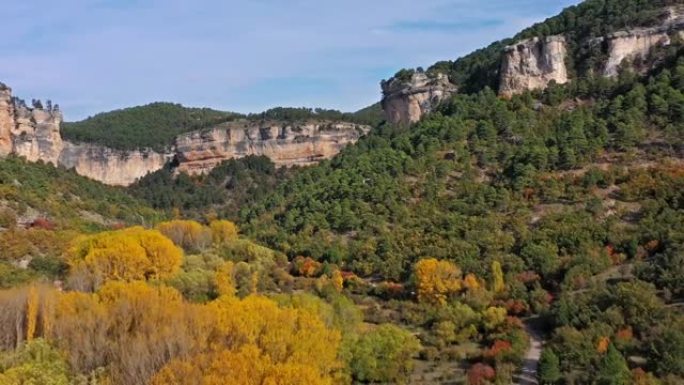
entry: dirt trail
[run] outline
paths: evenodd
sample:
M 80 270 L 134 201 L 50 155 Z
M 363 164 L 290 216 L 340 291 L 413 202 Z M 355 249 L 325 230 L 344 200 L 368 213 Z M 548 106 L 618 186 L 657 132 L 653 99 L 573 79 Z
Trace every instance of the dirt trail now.
M 526 332 L 528 333 L 530 340 L 530 347 L 524 358 L 523 365 L 521 372 L 516 378 L 516 385 L 538 385 L 537 374 L 538 365 L 542 350 L 543 344 L 543 335 L 541 331 L 541 328 L 537 319 L 530 319 L 525 322 Z

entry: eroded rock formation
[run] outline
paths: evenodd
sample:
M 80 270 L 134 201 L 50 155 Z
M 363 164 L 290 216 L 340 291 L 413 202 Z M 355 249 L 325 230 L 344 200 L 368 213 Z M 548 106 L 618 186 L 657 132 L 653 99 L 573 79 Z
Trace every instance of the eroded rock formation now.
M 106 147 L 88 144 L 79 144 L 64 142 L 65 144 L 59 158 L 58 164 L 75 171 L 80 175 L 111 185 L 127 186 L 149 173 L 163 168 L 165 164 L 173 158 L 173 153 L 159 153 L 152 151 L 123 151 L 111 149 Z
M 11 132 L 14 125 L 15 118 L 14 117 L 14 107 L 12 101 L 11 89 L 10 89 L 2 83 L 0 83 L 0 156 L 8 156 L 12 151 L 12 141 Z
M 346 146 L 357 141 L 360 137 L 369 131 L 370 127 L 348 123 L 315 121 L 302 123 L 258 122 L 238 121 L 220 125 L 211 129 L 189 133 L 176 138 L 176 157 L 179 165 L 178 171 L 194 174 L 205 173 L 224 160 L 252 155 L 263 155 L 269 157 L 277 166 L 310 165 L 332 157 L 338 153 Z
M 361 136 L 369 131 L 371 127 L 339 122 L 327 122 L 317 121 L 288 124 L 276 122 L 260 122 L 240 121 L 223 124 L 211 129 L 188 133 L 176 138 L 176 144 L 168 153 L 159 153 L 151 150 L 123 151 L 92 144 L 74 143 L 62 140 L 60 129 L 63 114 L 55 109 L 29 108 L 21 103 L 15 103 L 9 88 L 0 83 L 0 156 L 14 154 L 33 162 L 40 161 L 73 169 L 79 174 L 110 185 L 129 185 L 147 174 L 158 170 L 174 158 L 178 161 L 178 170 L 193 174 L 206 173 L 224 160 L 252 155 L 264 155 L 272 159 L 277 166 L 308 165 L 333 157 L 345 146 L 358 140 Z
M 550 82 L 554 81 L 558 84 L 568 83 L 568 73 L 565 62 L 567 55 L 567 45 L 564 36 L 550 36 L 543 38 L 534 38 L 521 41 L 514 45 L 507 47 L 504 51 L 501 70 L 500 87 L 499 91 L 502 96 L 507 97 L 529 90 L 546 88 Z
M 608 51 L 608 59 L 605 66 L 604 75 L 610 77 L 617 76 L 621 65 L 626 62 L 634 62 L 635 59 L 646 59 L 651 51 L 655 48 L 670 45 L 673 38 L 677 35 L 684 40 L 684 14 L 681 8 L 669 8 L 666 13 L 660 25 L 650 28 L 641 28 L 622 31 L 612 34 L 602 39 L 598 39 L 598 42 L 607 41 Z
M 409 80 L 394 78 L 382 82 L 383 99 L 382 105 L 388 122 L 398 125 L 407 125 L 419 121 L 422 116 L 430 112 L 439 104 L 457 91 L 456 86 L 451 83 L 445 74 L 428 74 L 417 72 L 412 74 Z
M 60 132 L 60 125 L 62 121 L 62 115 L 60 111 L 56 110 L 48 110 L 35 108 L 31 109 L 24 106 L 15 106 L 15 123 L 11 131 L 12 137 L 13 153 L 26 159 L 31 162 L 35 162 L 39 160 L 56 165 L 58 164 L 59 157 L 64 145 Z

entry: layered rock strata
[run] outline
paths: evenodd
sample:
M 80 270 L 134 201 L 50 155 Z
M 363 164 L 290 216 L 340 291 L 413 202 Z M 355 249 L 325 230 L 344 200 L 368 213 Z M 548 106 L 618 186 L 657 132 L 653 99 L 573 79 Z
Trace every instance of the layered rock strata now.
M 508 97 L 529 90 L 541 89 L 545 88 L 553 81 L 558 84 L 564 84 L 568 82 L 568 73 L 565 61 L 567 56 L 567 44 L 564 36 L 549 36 L 544 38 L 535 38 L 524 40 L 506 48 L 503 54 L 502 64 L 500 74 L 500 84 L 499 91 L 501 96 Z
M 210 129 L 188 133 L 176 138 L 176 145 L 166 153 L 159 153 L 151 150 L 121 151 L 97 145 L 64 141 L 59 133 L 63 115 L 59 111 L 15 105 L 10 89 L 0 83 L 0 157 L 13 154 L 34 162 L 40 161 L 73 169 L 79 174 L 109 185 L 127 186 L 149 173 L 156 171 L 175 158 L 179 171 L 194 174 L 206 173 L 224 160 L 252 155 L 263 155 L 272 159 L 277 166 L 310 165 L 335 156 L 345 146 L 355 142 L 363 135 L 369 131 L 370 127 L 341 122 L 316 121 L 296 123 L 239 121 L 223 124 Z
M 432 112 L 437 105 L 458 91 L 456 86 L 451 83 L 446 75 L 442 74 L 429 75 L 421 72 L 412 73 L 410 80 L 405 80 L 394 78 L 381 83 L 383 95 L 382 106 L 388 122 L 397 125 L 408 125 L 417 122 L 426 114 Z

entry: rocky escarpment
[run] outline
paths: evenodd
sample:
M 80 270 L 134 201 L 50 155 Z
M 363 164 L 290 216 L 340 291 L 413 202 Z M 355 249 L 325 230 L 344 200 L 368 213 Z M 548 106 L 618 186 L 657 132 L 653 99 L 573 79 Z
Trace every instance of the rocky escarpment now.
M 14 107 L 12 102 L 11 89 L 2 83 L 0 83 L 0 156 L 8 156 L 12 151 L 12 141 L 11 132 L 14 126 Z
M 173 158 L 173 153 L 158 153 L 150 150 L 132 151 L 123 151 L 95 145 L 66 142 L 59 157 L 58 164 L 67 168 L 73 169 L 80 175 L 111 185 L 127 186 L 149 173 L 160 169 Z
M 451 83 L 445 74 L 427 74 L 420 72 L 412 73 L 409 79 L 402 79 L 395 77 L 381 83 L 383 94 L 382 106 L 388 122 L 398 125 L 407 125 L 419 121 L 422 116 L 430 112 L 439 104 L 457 91 L 456 86 Z
M 501 70 L 499 91 L 502 96 L 507 97 L 529 90 L 546 88 L 553 81 L 560 85 L 568 82 L 568 73 L 565 62 L 567 55 L 567 44 L 564 36 L 549 36 L 544 38 L 535 38 L 524 40 L 506 48 L 503 54 Z
M 272 159 L 278 166 L 309 165 L 334 156 L 345 146 L 358 140 L 361 136 L 369 131 L 371 127 L 339 122 L 307 122 L 296 124 L 273 122 L 252 122 L 246 121 L 227 123 L 216 127 L 179 136 L 174 147 L 164 154 L 150 150 L 124 151 L 86 143 L 73 143 L 62 139 L 60 129 L 63 114 L 57 109 L 30 108 L 12 98 L 11 89 L 0 83 L 0 156 L 15 155 L 23 157 L 32 162 L 41 161 L 73 169 L 79 174 L 107 184 L 125 186 L 150 173 L 158 170 L 174 158 L 178 165 L 178 170 L 194 174 L 207 172 L 224 160 L 252 155 L 264 155 Z
M 48 110 L 36 108 L 30 108 L 23 106 L 15 106 L 15 123 L 11 130 L 12 142 L 12 153 L 26 159 L 31 162 L 41 161 L 57 165 L 60 154 L 64 146 L 60 133 L 60 125 L 63 119 L 60 110 Z
M 227 159 L 256 155 L 267 156 L 278 166 L 310 165 L 332 157 L 338 153 L 346 146 L 357 141 L 360 137 L 369 131 L 370 127 L 349 123 L 316 121 L 297 123 L 239 121 L 222 124 L 211 129 L 194 132 L 176 138 L 176 158 L 178 165 L 178 171 L 194 174 L 206 173 L 219 163 Z
M 613 77 L 618 75 L 620 67 L 623 63 L 629 62 L 633 62 L 637 59 L 646 59 L 651 51 L 657 47 L 667 46 L 671 44 L 673 38 L 677 35 L 680 39 L 684 39 L 684 13 L 681 8 L 670 8 L 666 12 L 660 25 L 649 28 L 640 28 L 617 32 L 601 39 L 596 39 L 593 43 L 607 42 L 608 50 L 608 59 L 605 65 L 603 76 Z

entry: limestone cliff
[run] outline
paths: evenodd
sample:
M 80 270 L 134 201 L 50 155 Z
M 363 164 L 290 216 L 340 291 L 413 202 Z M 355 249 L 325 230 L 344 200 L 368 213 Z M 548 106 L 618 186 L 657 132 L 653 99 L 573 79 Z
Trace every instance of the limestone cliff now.
M 79 144 L 64 142 L 64 147 L 60 154 L 58 164 L 67 168 L 73 169 L 79 174 L 106 184 L 124 186 L 130 185 L 143 176 L 163 168 L 165 164 L 173 158 L 173 153 L 159 153 L 152 151 L 124 151 L 111 149 L 106 147 L 88 144 Z
M 499 91 L 502 96 L 507 97 L 529 90 L 546 88 L 550 82 L 554 81 L 558 84 L 568 83 L 568 73 L 565 62 L 567 54 L 567 45 L 564 36 L 549 36 L 544 38 L 535 38 L 524 40 L 506 48 L 503 55 L 501 70 Z
M 457 91 L 456 86 L 451 83 L 446 75 L 442 74 L 429 75 L 424 73 L 417 72 L 412 74 L 410 79 L 406 80 L 395 78 L 382 82 L 383 99 L 382 106 L 388 122 L 398 125 L 407 125 L 419 121 L 422 116 L 430 112 L 441 102 L 446 99 Z
M 13 146 L 12 152 L 17 155 L 25 158 L 29 161 L 34 162 L 41 160 L 47 163 L 58 164 L 59 157 L 64 145 L 60 132 L 60 125 L 62 121 L 62 115 L 60 111 L 56 110 L 49 111 L 44 109 L 39 109 L 35 108 L 31 109 L 24 106 L 15 106 L 15 123 L 11 130 Z
M 178 165 L 178 171 L 193 174 L 205 173 L 224 160 L 252 155 L 263 155 L 269 157 L 277 166 L 310 165 L 332 157 L 338 153 L 346 146 L 357 141 L 360 137 L 369 131 L 371 127 L 341 122 L 314 121 L 297 123 L 237 121 L 223 124 L 216 127 L 179 136 L 176 140 L 176 158 Z
M 166 153 L 159 153 L 151 150 L 123 151 L 92 144 L 74 143 L 62 140 L 60 129 L 62 114 L 57 109 L 28 108 L 21 102 L 15 103 L 9 88 L 0 83 L 0 157 L 12 154 L 23 157 L 32 162 L 41 161 L 73 169 L 79 174 L 107 184 L 126 186 L 149 173 L 156 171 L 175 158 L 179 171 L 195 174 L 207 172 L 224 160 L 252 155 L 264 155 L 272 159 L 277 166 L 308 165 L 333 157 L 345 146 L 358 140 L 361 136 L 369 131 L 370 127 L 341 122 L 316 121 L 296 123 L 239 121 L 223 124 L 211 129 L 188 133 L 176 138 L 176 145 Z
M 14 107 L 12 101 L 11 89 L 10 89 L 2 83 L 0 83 L 0 156 L 8 156 L 12 151 L 12 141 L 11 132 L 15 122 L 14 113 Z
M 646 59 L 651 51 L 657 47 L 670 45 L 673 37 L 677 34 L 680 38 L 684 38 L 684 13 L 681 8 L 671 8 L 666 11 L 661 24 L 650 28 L 641 28 L 622 31 L 609 35 L 602 39 L 595 39 L 596 43 L 606 41 L 608 48 L 608 58 L 604 70 L 604 76 L 612 77 L 617 76 L 621 65 L 626 62 L 634 62 L 635 59 Z

